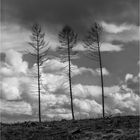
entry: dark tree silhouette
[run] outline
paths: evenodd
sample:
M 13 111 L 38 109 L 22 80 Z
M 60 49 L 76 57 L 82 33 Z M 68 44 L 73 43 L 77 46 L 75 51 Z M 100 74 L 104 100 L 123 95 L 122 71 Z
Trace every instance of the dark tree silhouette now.
M 41 89 L 40 76 L 41 76 L 40 73 L 40 67 L 47 58 L 46 56 L 48 52 L 49 49 L 48 44 L 48 43 L 46 44 L 44 40 L 45 33 L 42 33 L 41 26 L 38 24 L 34 24 L 32 27 L 32 29 L 31 42 L 28 42 L 32 49 L 28 50 L 28 53 L 32 55 L 36 58 L 37 67 L 37 71 L 38 85 L 38 108 L 39 122 L 41 122 L 41 108 L 40 93 Z
M 72 117 L 73 121 L 75 119 L 73 107 L 73 100 L 72 87 L 72 83 L 71 79 L 72 81 L 71 74 L 71 59 L 72 55 L 75 55 L 75 52 L 72 51 L 72 49 L 76 43 L 77 38 L 77 34 L 71 29 L 72 28 L 66 25 L 59 34 L 59 40 L 61 44 L 61 47 L 59 47 L 59 51 L 60 49 L 62 53 L 62 50 L 65 54 L 67 51 L 68 64 L 68 68 L 69 72 L 68 70 L 69 84 L 70 95 L 71 101 L 71 105 Z
M 87 49 L 88 51 L 88 55 L 89 53 L 88 57 L 98 62 L 99 62 L 100 70 L 101 79 L 102 95 L 102 109 L 103 119 L 105 116 L 104 101 L 104 87 L 103 78 L 102 65 L 102 61 L 100 47 L 101 47 L 100 42 L 100 38 L 102 30 L 101 26 L 99 24 L 95 23 L 94 24 L 90 29 L 88 32 L 88 36 L 87 34 L 85 41 L 84 42 L 85 45 L 84 45 Z

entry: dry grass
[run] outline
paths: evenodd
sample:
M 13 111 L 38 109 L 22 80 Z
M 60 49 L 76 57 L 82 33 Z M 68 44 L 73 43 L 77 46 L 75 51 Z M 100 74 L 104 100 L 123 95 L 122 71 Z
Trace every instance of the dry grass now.
M 100 119 L 89 119 L 73 121 L 67 121 L 67 120 L 48 122 L 43 122 L 40 124 L 37 122 L 29 122 L 10 124 L 5 124 L 1 123 L 1 140 L 138 140 L 139 138 L 139 131 L 140 133 L 139 124 L 139 116 L 125 116 L 121 117 L 116 117 L 106 118 L 103 126 L 103 119 L 99 118 Z

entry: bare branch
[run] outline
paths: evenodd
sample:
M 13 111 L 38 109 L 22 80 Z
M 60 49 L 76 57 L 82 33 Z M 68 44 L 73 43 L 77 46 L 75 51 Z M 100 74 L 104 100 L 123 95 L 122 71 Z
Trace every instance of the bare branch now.
M 27 43 L 36 50 L 38 49 L 36 48 L 34 43 L 30 42 Z

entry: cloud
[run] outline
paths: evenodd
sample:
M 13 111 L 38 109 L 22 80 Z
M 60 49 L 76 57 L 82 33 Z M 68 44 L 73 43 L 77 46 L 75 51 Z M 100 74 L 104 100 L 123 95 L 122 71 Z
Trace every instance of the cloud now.
M 105 75 L 109 75 L 109 72 L 106 68 L 102 68 L 102 74 Z M 100 69 L 98 67 L 96 70 L 98 74 L 99 76 L 100 74 Z
M 0 74 L 5 76 L 9 76 L 13 75 L 13 70 L 7 65 L 3 63 L 4 64 L 1 64 Z
M 134 34 L 138 32 L 137 26 L 131 30 L 127 30 L 131 24 L 136 26 L 138 23 L 138 19 L 139 15 L 138 11 L 139 7 L 138 1 L 134 1 L 128 0 L 129 1 L 121 0 L 114 1 L 110 0 L 105 1 L 99 0 L 86 0 L 88 1 L 80 0 L 73 0 L 69 1 L 67 0 L 63 0 L 57 2 L 54 0 L 51 1 L 47 0 L 34 1 L 34 0 L 27 1 L 17 0 L 12 0 L 12 2 L 8 0 L 2 0 L 2 5 L 1 9 L 2 13 L 2 22 L 1 20 L 2 26 L 2 51 L 6 51 L 10 48 L 14 48 L 18 50 L 23 50 L 28 47 L 27 42 L 29 40 L 30 32 L 31 27 L 34 22 L 39 22 L 43 26 L 43 30 L 46 34 L 46 42 L 49 41 L 52 49 L 55 49 L 57 45 L 57 35 L 62 28 L 63 25 L 68 24 L 79 34 L 79 38 L 85 34 L 90 25 L 89 24 L 95 20 L 99 22 L 103 21 L 102 22 L 106 29 L 112 31 L 116 33 L 122 33 L 116 36 L 112 34 L 108 34 L 105 38 L 110 42 L 114 40 L 121 41 L 125 42 L 131 40 L 137 40 L 138 36 Z M 127 24 L 123 24 L 127 22 Z
M 16 100 L 20 99 L 21 92 L 19 90 L 19 82 L 17 78 L 4 78 L 2 82 L 1 83 L 1 97 L 7 100 Z
M 124 46 L 124 42 L 125 43 L 136 41 L 139 41 L 139 29 L 140 27 L 134 24 L 127 24 L 125 23 L 118 25 L 114 23 L 107 23 L 104 21 L 102 21 L 101 24 L 103 28 L 102 42 L 104 42 L 101 45 L 101 51 L 108 51 L 113 52 L 113 51 L 117 52 L 121 51 L 125 49 L 123 46 Z M 114 44 L 115 41 L 120 43 Z
M 14 73 L 17 72 L 13 76 L 8 74 L 2 75 L 2 80 L 1 82 L 2 86 L 1 103 L 2 105 L 0 109 L 2 115 L 7 114 L 20 115 L 25 114 L 30 116 L 34 118 L 38 116 L 38 102 L 37 81 L 37 77 L 33 77 L 36 75 L 36 64 L 30 70 L 22 59 L 22 56 L 17 53 L 10 51 L 9 56 L 6 61 L 2 66 L 8 68 Z M 56 58 L 56 60 L 52 59 L 47 61 L 44 64 L 41 69 L 41 106 L 42 116 L 46 119 L 54 119 L 54 118 L 58 119 L 62 118 L 71 119 L 70 98 L 69 90 L 68 79 L 67 75 L 63 73 L 63 68 L 66 66 L 67 62 L 62 62 Z M 132 74 L 127 74 L 126 78 L 123 83 L 125 89 L 123 93 L 122 90 L 118 85 L 116 85 L 109 87 L 104 87 L 105 95 L 105 105 L 106 113 L 110 113 L 115 114 L 115 113 L 128 114 L 137 114 L 139 105 L 140 98 L 132 89 L 128 83 L 129 80 L 135 82 L 131 79 L 136 79 Z M 74 109 L 76 118 L 87 117 L 96 117 L 102 114 L 102 105 L 101 94 L 102 94 L 100 85 L 87 85 L 72 83 L 73 98 L 74 104 Z M 85 72 L 93 72 L 98 75 L 99 75 L 98 69 L 93 70 L 88 68 L 80 67 L 76 65 L 72 64 L 74 72 L 73 76 L 81 74 Z M 22 68 L 16 71 L 16 69 L 18 66 L 17 64 L 25 66 L 25 68 Z M 103 69 L 104 75 L 108 75 L 109 73 L 104 67 Z M 11 55 L 12 52 L 16 55 Z
M 73 86 L 73 90 L 74 108 L 76 117 L 80 117 L 77 115 L 85 114 L 89 117 L 93 117 L 92 116 L 96 117 L 101 114 L 102 110 L 101 93 L 101 87 L 99 86 L 93 86 L 77 84 Z M 49 89 L 45 92 L 41 92 L 42 115 L 44 115 L 53 118 L 64 118 L 71 119 L 70 100 L 69 94 L 69 90 L 67 87 L 66 89 L 64 85 L 60 85 L 62 86 L 58 88 L 53 89 L 55 90 Z M 110 112 L 116 114 L 114 113 L 129 114 L 137 114 L 138 110 L 138 103 L 140 99 L 139 96 L 135 95 L 133 92 L 127 91 L 123 94 L 122 94 L 119 86 L 113 86 L 111 87 L 105 87 L 105 99 L 106 113 Z M 38 96 L 37 92 L 34 92 L 34 94 L 29 93 L 31 97 L 30 101 L 31 100 L 33 100 L 32 107 L 34 113 L 32 114 L 37 115 L 38 113 Z M 51 83 L 51 84 L 55 84 L 56 83 Z
M 66 62 L 63 62 L 59 59 L 50 59 L 52 60 L 48 60 L 43 66 L 43 70 L 42 68 L 43 73 L 51 73 L 61 75 L 68 74 L 68 64 L 67 60 Z M 81 74 L 89 72 L 90 73 L 93 75 L 100 75 L 99 70 L 99 69 L 94 70 L 90 68 L 82 67 L 78 67 L 78 66 L 71 63 L 71 65 L 72 77 L 77 75 L 81 75 Z M 107 69 L 105 68 L 103 68 L 103 74 L 105 75 L 109 75 L 109 73 Z
M 26 114 L 31 115 L 32 113 L 32 109 L 30 104 L 26 102 L 26 100 L 21 96 L 24 94 L 28 91 L 26 87 L 30 86 L 29 82 L 30 80 L 27 75 L 28 67 L 28 63 L 22 60 L 22 54 L 13 50 L 10 50 L 6 52 L 6 54 L 5 61 L 1 63 L 0 73 L 1 75 L 1 79 L 0 84 L 1 88 L 0 97 L 1 106 L 0 110 L 1 114 L 19 114 L 17 115 Z
M 135 93 L 130 91 L 132 90 L 125 91 L 125 93 L 121 93 L 121 90 L 119 86 L 114 86 L 110 87 L 104 87 L 105 91 L 105 103 L 106 113 L 112 112 L 113 113 L 118 112 L 122 112 L 122 114 L 127 114 L 129 112 L 131 114 L 137 114 L 137 113 L 139 109 L 139 104 L 140 98 L 139 96 L 134 94 Z M 98 103 L 100 105 L 102 104 L 101 99 L 101 87 L 97 86 L 88 86 L 82 85 L 78 84 L 80 85 L 76 85 L 76 87 L 74 87 L 74 96 L 81 99 L 82 97 L 83 99 L 81 100 L 89 100 Z M 86 105 L 85 107 L 87 107 Z M 81 105 L 82 107 L 82 104 Z
M 28 63 L 25 61 L 23 61 L 22 56 L 22 54 L 14 50 L 10 50 L 5 53 L 6 57 L 5 55 L 5 60 L 1 62 L 0 67 L 1 65 L 0 71 L 1 77 L 12 77 L 17 76 L 17 78 L 20 74 L 20 76 L 25 75 L 27 74 L 28 68 Z
M 76 114 L 77 115 L 78 115 L 77 112 L 84 114 L 84 113 L 89 117 L 93 116 L 97 116 L 101 114 L 101 103 L 102 105 L 101 98 L 101 87 L 99 86 L 91 86 L 87 85 L 75 84 L 72 89 L 73 91 L 74 107 Z M 138 103 L 140 99 L 139 96 L 135 95 L 131 90 L 125 90 L 125 94 L 121 92 L 121 87 L 120 87 L 116 85 L 115 86 L 109 87 L 104 87 L 105 93 L 105 99 L 106 109 L 106 113 L 108 113 L 110 112 L 114 114 L 116 113 L 127 114 L 128 112 L 131 114 L 137 114 L 138 108 Z M 57 88 L 47 96 L 52 96 L 52 95 L 56 97 L 55 100 L 53 98 L 53 105 L 58 107 L 59 106 L 56 102 L 56 100 L 60 100 L 59 96 L 65 95 L 67 102 L 64 103 L 63 106 L 66 109 L 68 106 L 68 110 L 66 112 L 70 111 L 70 110 L 69 89 L 67 87 L 66 89 L 64 85 L 62 85 Z M 53 116 L 61 117 L 60 116 L 62 115 L 57 114 L 57 116 L 54 112 Z M 94 111 L 93 107 L 93 105 L 96 109 Z M 44 99 L 45 101 L 45 97 L 44 95 Z M 71 117 L 71 116 L 72 115 L 68 116 Z M 58 83 L 60 82 L 55 82 Z
M 28 63 L 22 59 L 22 54 L 18 52 L 13 50 L 10 50 L 6 52 L 5 61 L 1 63 L 0 73 L 1 75 L 1 82 L 0 80 L 1 89 L 0 98 L 7 100 L 21 100 L 21 96 L 24 91 L 25 93 L 25 89 L 23 87 L 24 85 L 27 86 L 26 84 L 29 84 L 29 80 L 30 81 L 27 75 L 28 69 Z
M 127 25 L 125 29 L 121 29 L 119 33 L 119 30 L 118 32 L 114 31 L 116 30 L 112 31 L 113 29 L 111 28 L 110 30 L 109 27 L 108 28 L 108 31 L 105 27 L 106 34 L 105 32 L 104 38 L 103 36 L 105 42 L 109 42 L 118 41 L 122 43 L 125 43 L 135 41 L 139 41 L 139 29 L 140 27 L 135 25 Z M 120 27 L 124 28 L 125 27 L 120 25 Z M 117 27 L 115 24 L 111 24 L 112 25 L 116 26 Z M 109 26 L 110 24 L 109 25 L 108 25 Z
M 123 50 L 123 45 L 121 44 L 113 44 L 109 42 L 105 42 L 101 43 L 101 50 L 100 48 L 101 52 L 118 52 Z M 85 48 L 83 43 L 78 43 L 76 46 L 76 48 L 75 46 L 73 50 L 76 51 L 86 52 L 87 49 Z
M 122 49 L 123 45 L 122 44 L 118 45 L 115 45 L 111 43 L 105 43 L 105 42 L 101 44 L 101 51 L 104 52 L 118 52 L 123 50 L 123 47 Z
M 24 76 L 20 77 L 15 77 L 17 76 L 11 77 L 12 76 L 8 77 L 2 78 L 2 81 L 0 83 L 1 89 L 0 98 L 10 101 L 11 99 L 11 101 L 13 100 L 17 100 L 17 101 L 22 99 L 22 94 L 26 94 L 27 90 L 28 92 L 27 88 L 30 84 L 30 80 L 29 78 Z
M 88 113 L 89 115 L 89 113 L 93 114 L 91 113 L 95 114 L 96 118 L 99 113 L 100 115 L 102 111 L 102 107 L 101 104 L 99 104 L 95 101 L 94 100 L 84 99 L 85 100 L 81 99 L 74 99 L 74 103 L 77 111 L 78 110 L 80 112 Z
M 27 72 L 28 64 L 28 63 L 22 60 L 22 54 L 17 52 L 18 51 L 10 50 L 6 52 L 6 56 L 5 60 L 7 64 L 13 68 L 13 71 L 15 71 L 15 73 L 26 73 Z
M 27 103 L 23 101 L 18 102 L 14 101 L 10 102 L 12 101 L 8 101 L 2 100 L 0 98 L 0 111 L 1 115 L 5 113 L 8 114 L 21 115 L 25 114 L 23 115 L 27 114 L 25 115 L 31 115 L 32 113 L 32 109 L 30 105 L 30 104 Z
M 127 30 L 129 30 L 134 26 L 125 24 L 120 25 L 116 25 L 111 23 L 107 23 L 103 21 L 102 20 L 101 24 L 103 28 L 106 32 L 113 33 L 120 33 Z
M 131 80 L 133 78 L 133 74 L 128 74 L 130 73 L 126 74 L 125 79 L 126 83 L 130 78 Z
M 135 76 L 132 74 L 128 74 L 130 73 L 126 74 L 125 78 L 125 82 L 127 86 L 127 88 L 131 89 L 132 91 L 138 95 L 139 95 L 139 75 Z

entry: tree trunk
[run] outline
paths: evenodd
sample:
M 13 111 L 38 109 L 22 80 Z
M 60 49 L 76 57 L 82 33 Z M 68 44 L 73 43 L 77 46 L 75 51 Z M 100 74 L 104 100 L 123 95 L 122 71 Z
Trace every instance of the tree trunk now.
M 99 61 L 100 68 L 101 80 L 102 94 L 102 109 L 103 119 L 105 117 L 105 113 L 104 104 L 104 88 L 103 77 L 102 66 L 102 62 L 100 50 L 99 41 L 99 37 L 97 32 L 97 39 L 98 47 Z
M 38 99 L 39 107 L 38 105 L 39 115 L 38 113 L 39 117 L 39 122 L 41 122 L 41 110 L 40 97 L 40 72 L 39 59 L 39 49 L 38 40 L 38 36 L 37 38 L 37 68 L 38 82 Z
M 72 118 L 74 120 L 75 120 L 73 106 L 73 102 L 72 89 L 71 76 L 71 68 L 70 59 L 71 61 L 70 54 L 70 50 L 69 41 L 69 37 L 68 39 L 68 55 L 69 69 L 69 84 L 70 92 L 71 104 Z

